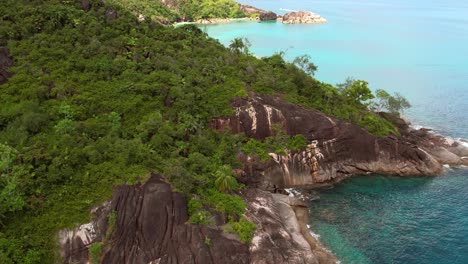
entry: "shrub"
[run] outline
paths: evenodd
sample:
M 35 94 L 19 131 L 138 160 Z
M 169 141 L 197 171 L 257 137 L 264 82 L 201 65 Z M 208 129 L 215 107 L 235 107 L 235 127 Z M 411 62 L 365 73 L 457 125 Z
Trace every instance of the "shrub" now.
M 102 247 L 101 243 L 97 242 L 92 243 L 89 248 L 90 256 L 90 260 L 92 264 L 98 264 L 100 263 L 100 259 L 102 252 Z
M 231 219 L 226 225 L 224 229 L 225 232 L 230 233 L 234 233 L 238 235 L 242 243 L 250 243 L 253 237 L 253 235 L 256 229 L 256 227 L 255 223 L 248 221 L 245 217 L 241 217 L 239 221 L 235 221 Z

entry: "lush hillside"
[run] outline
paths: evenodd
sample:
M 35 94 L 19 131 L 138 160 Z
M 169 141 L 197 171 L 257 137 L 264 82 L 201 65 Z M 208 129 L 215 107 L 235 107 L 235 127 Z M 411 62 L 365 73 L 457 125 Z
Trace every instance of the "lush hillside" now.
M 110 3 L 117 4 L 130 11 L 141 18 L 145 17 L 163 22 L 193 21 L 198 19 L 221 18 L 238 18 L 247 16 L 243 12 L 239 10 L 240 5 L 233 0 L 152 0 L 112 0 L 107 2 Z
M 240 187 L 233 178 L 232 169 L 239 166 L 234 155 L 239 151 L 262 154 L 288 145 L 299 149 L 304 143 L 300 137 L 289 138 L 281 134 L 264 144 L 247 139 L 243 136 L 217 133 L 206 127 L 211 118 L 233 114 L 229 103 L 232 98 L 247 96 L 249 91 L 282 94 L 289 100 L 360 124 L 380 135 L 395 131 L 393 126 L 368 111 L 365 101 L 372 97 L 365 82 L 355 81 L 339 89 L 314 79 L 300 68 L 313 72 L 313 65 L 303 58 L 294 64 L 285 62 L 279 54 L 261 60 L 251 56 L 241 40 L 235 40 L 229 50 L 192 25 L 176 28 L 162 26 L 149 17 L 143 19 L 119 5 L 119 1 L 91 1 L 90 10 L 84 11 L 78 1 L 40 0 L 2 0 L 0 4 L 0 46 L 7 45 L 16 66 L 9 70 L 15 75 L 0 87 L 0 263 L 52 263 L 57 257 L 55 240 L 60 229 L 88 221 L 90 208 L 109 198 L 114 184 L 141 182 L 150 171 L 162 173 L 182 192 L 190 198 L 191 222 L 210 225 L 210 213 L 202 208 L 211 207 L 232 216 L 242 214 L 244 202 L 234 193 Z M 247 242 L 252 227 L 245 220 L 238 222 L 231 218 L 235 231 Z

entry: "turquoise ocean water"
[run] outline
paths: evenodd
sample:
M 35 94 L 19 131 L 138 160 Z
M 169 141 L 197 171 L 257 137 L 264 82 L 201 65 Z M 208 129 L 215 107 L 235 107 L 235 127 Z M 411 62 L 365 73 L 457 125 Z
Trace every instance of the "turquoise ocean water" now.
M 371 88 L 402 93 L 414 106 L 404 115 L 416 125 L 431 127 L 437 132 L 456 138 L 468 138 L 468 1 L 457 0 L 433 1 L 411 0 L 369 0 L 351 1 L 329 0 L 241 0 L 241 2 L 283 14 L 280 9 L 307 10 L 318 13 L 328 19 L 329 23 L 321 25 L 285 25 L 278 23 L 267 23 L 247 22 L 230 24 L 201 26 L 209 35 L 227 45 L 234 37 L 247 37 L 252 44 L 251 51 L 258 56 L 267 56 L 283 50 L 289 60 L 299 55 L 309 54 L 319 69 L 315 76 L 320 80 L 335 84 L 344 81 L 348 76 L 369 81 Z M 321 241 L 335 253 L 343 263 L 399 263 L 468 264 L 468 170 L 463 168 L 449 168 L 443 175 L 429 178 L 409 178 L 387 177 L 376 175 L 354 177 L 330 189 L 318 191 L 319 200 L 311 201 L 311 229 L 320 235 Z

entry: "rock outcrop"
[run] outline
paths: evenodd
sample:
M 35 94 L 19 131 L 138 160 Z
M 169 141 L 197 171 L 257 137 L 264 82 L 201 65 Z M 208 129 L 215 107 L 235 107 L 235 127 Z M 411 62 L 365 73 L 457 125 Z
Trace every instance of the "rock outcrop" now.
M 277 15 L 273 12 L 270 11 L 265 13 L 260 14 L 259 19 L 260 17 L 260 21 L 273 21 L 277 19 Z
M 280 22 L 287 24 L 315 24 L 326 23 L 327 21 L 326 19 L 317 14 L 307 11 L 298 11 L 296 12 L 291 12 L 286 14 L 280 18 L 279 19 Z
M 65 263 L 88 263 L 89 257 L 89 248 L 92 243 L 99 242 L 103 243 L 100 263 L 140 263 L 144 264 L 151 263 L 195 263 L 203 264 L 216 263 L 249 263 L 249 251 L 248 246 L 226 235 L 220 230 L 203 226 L 187 224 L 188 218 L 186 201 L 182 194 L 173 192 L 170 184 L 160 175 L 153 175 L 145 184 L 133 186 L 123 185 L 116 188 L 111 202 L 96 210 L 93 221 L 74 230 L 63 230 L 60 234 L 62 253 Z M 115 216 L 115 226 L 108 226 L 108 219 L 112 211 Z
M 250 246 L 251 263 L 274 264 L 278 263 L 299 264 L 307 263 L 314 264 L 328 264 L 337 263 L 337 259 L 321 245 L 319 241 L 312 237 L 307 226 L 309 213 L 306 204 L 296 198 L 287 196 L 282 194 L 275 194 L 257 189 L 247 189 L 244 195 L 248 203 L 248 208 L 247 217 L 255 222 L 257 226 L 257 230 L 255 233 Z
M 145 184 L 132 186 L 126 185 L 119 186 L 115 189 L 112 200 L 93 210 L 93 218 L 91 222 L 72 230 L 62 230 L 59 235 L 64 263 L 90 263 L 90 248 L 93 243 L 100 243 L 102 248 L 100 263 L 131 263 L 139 264 L 156 263 L 161 264 L 165 263 L 236 264 L 248 263 L 257 264 L 278 264 L 313 263 L 321 264 L 336 263 L 336 258 L 325 250 L 310 234 L 306 226 L 307 220 L 307 207 L 299 201 L 282 194 L 274 194 L 256 189 L 247 189 L 243 195 L 249 205 L 245 216 L 258 224 L 251 246 L 239 242 L 235 236 L 223 233 L 219 228 L 187 224 L 188 219 L 186 201 L 180 193 L 173 192 L 170 184 L 160 175 L 153 175 Z
M 0 84 L 6 83 L 7 81 L 13 74 L 9 72 L 9 68 L 13 66 L 14 64 L 13 60 L 9 53 L 8 49 L 5 47 L 0 46 Z
M 269 161 L 265 162 L 258 161 L 253 157 L 239 155 L 239 159 L 244 163 L 245 176 L 242 181 L 269 190 L 276 188 L 295 187 L 315 187 L 336 182 L 352 174 L 377 173 L 397 175 L 432 175 L 442 172 L 442 165 L 447 163 L 455 165 L 464 164 L 465 160 L 459 155 L 464 155 L 465 148 L 455 143 L 442 145 L 442 136 L 439 143 L 432 137 L 426 138 L 416 137 L 417 131 L 402 131 L 402 136 L 394 136 L 376 137 L 354 124 L 335 118 L 327 116 L 319 111 L 308 109 L 286 102 L 279 97 L 251 95 L 248 99 L 237 99 L 233 103 L 236 113 L 233 117 L 213 120 L 211 126 L 216 129 L 221 130 L 228 128 L 235 133 L 244 133 L 249 137 L 261 140 L 274 135 L 273 124 L 280 124 L 288 135 L 303 134 L 309 142 L 309 146 L 301 151 L 286 151 L 287 155 L 277 155 L 271 152 Z
M 271 11 L 267 11 L 248 5 L 240 5 L 240 11 L 241 11 L 250 16 L 254 15 L 258 15 L 260 21 L 272 21 L 277 19 L 277 14 Z
M 431 129 L 424 128 L 416 129 L 412 128 L 409 122 L 390 114 L 386 113 L 380 113 L 381 116 L 394 124 L 400 132 L 402 137 L 410 143 L 418 145 L 432 155 L 438 161 L 443 164 L 453 165 L 458 166 L 463 165 L 468 166 L 468 148 L 466 142 L 453 140 L 453 139 L 431 132 Z

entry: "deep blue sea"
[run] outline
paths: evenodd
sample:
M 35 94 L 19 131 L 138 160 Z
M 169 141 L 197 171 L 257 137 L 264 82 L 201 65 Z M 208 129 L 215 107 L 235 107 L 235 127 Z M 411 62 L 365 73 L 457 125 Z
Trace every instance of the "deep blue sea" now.
M 252 53 L 261 56 L 268 56 L 278 52 L 285 52 L 285 58 L 290 60 L 299 55 L 308 54 L 318 66 L 317 79 L 334 84 L 342 82 L 348 77 L 370 81 L 370 88 L 402 93 L 414 106 L 404 114 L 415 124 L 433 128 L 437 132 L 456 138 L 468 138 L 468 1 L 464 0 L 361 0 L 357 1 L 329 0 L 240 0 L 240 2 L 282 14 L 280 9 L 307 10 L 318 13 L 330 21 L 322 25 L 286 25 L 278 23 L 248 22 L 218 25 L 200 26 L 210 35 L 226 45 L 237 36 L 250 39 Z M 320 236 L 321 241 L 336 254 L 343 263 L 468 264 L 468 170 L 463 168 L 449 168 L 442 176 L 424 178 L 411 177 L 407 178 L 387 177 L 376 175 L 354 177 L 330 189 L 316 191 L 320 199 L 311 201 L 311 229 Z

